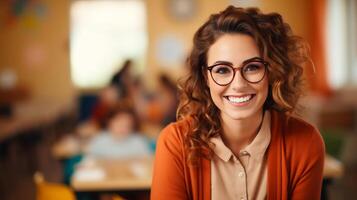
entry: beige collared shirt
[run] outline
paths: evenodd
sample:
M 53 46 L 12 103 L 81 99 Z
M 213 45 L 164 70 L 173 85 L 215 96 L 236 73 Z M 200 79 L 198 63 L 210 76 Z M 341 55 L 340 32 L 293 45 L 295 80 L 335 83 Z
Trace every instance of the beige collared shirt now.
M 245 148 L 240 151 L 239 157 L 236 157 L 229 148 L 225 145 L 220 137 L 211 138 L 211 140 L 215 145 L 213 158 L 211 162 L 211 182 L 212 186 L 211 190 L 212 194 L 212 200 L 221 200 L 223 199 L 228 200 L 232 199 L 245 200 L 266 199 L 267 173 L 267 168 L 266 151 L 271 139 L 270 124 L 270 115 L 269 111 L 266 111 L 264 117 L 261 129 L 260 130 L 252 142 Z

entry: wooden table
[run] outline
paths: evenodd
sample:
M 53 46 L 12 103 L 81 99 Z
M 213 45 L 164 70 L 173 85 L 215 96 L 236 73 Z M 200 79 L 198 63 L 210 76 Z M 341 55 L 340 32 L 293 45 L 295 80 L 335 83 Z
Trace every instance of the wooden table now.
M 100 160 L 85 161 L 80 163 L 77 167 L 73 176 L 71 180 L 71 185 L 75 191 L 81 192 L 82 191 L 98 192 L 101 191 L 117 191 L 140 190 L 150 190 L 152 177 L 152 172 L 153 158 L 145 158 L 141 159 L 112 160 L 106 160 L 102 159 Z
M 344 167 L 343 163 L 331 156 L 327 154 L 325 156 L 325 160 L 323 172 L 323 181 L 321 195 L 321 199 L 324 200 L 329 199 L 328 197 L 330 192 L 328 190 L 330 189 L 328 189 L 334 179 L 337 179 L 342 177 L 344 173 Z
M 344 171 L 344 167 L 342 162 L 331 156 L 327 154 L 325 156 L 324 170 L 323 173 L 324 178 L 339 178 L 343 176 Z

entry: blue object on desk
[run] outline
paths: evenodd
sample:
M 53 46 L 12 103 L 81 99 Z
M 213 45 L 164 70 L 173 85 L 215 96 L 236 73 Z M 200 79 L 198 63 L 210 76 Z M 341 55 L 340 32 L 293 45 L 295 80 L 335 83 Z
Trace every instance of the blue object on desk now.
M 77 164 L 83 159 L 83 155 L 81 154 L 79 154 L 65 160 L 64 161 L 64 171 L 63 169 L 64 177 L 64 183 L 68 185 L 70 185 L 70 181 L 72 176 L 74 172 L 74 170 Z

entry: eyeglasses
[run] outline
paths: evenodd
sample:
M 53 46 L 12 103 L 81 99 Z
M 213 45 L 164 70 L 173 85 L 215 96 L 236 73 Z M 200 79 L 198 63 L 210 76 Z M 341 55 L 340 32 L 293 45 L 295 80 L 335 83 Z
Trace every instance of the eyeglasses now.
M 225 86 L 230 84 L 233 80 L 235 76 L 236 72 L 236 70 L 240 70 L 241 75 L 243 79 L 250 83 L 257 83 L 264 79 L 267 69 L 267 68 L 269 64 L 261 58 L 257 57 L 255 57 L 244 61 L 241 66 L 237 68 L 233 68 L 232 64 L 229 62 L 220 62 L 206 68 L 210 71 L 211 76 L 215 83 L 221 86 Z

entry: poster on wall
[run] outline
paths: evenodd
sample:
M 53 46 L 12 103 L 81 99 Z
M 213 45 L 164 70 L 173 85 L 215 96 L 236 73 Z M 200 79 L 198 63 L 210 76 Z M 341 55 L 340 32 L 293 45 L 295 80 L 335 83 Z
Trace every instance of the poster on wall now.
M 184 63 L 185 59 L 185 52 L 184 45 L 182 39 L 172 34 L 163 34 L 162 36 L 158 38 L 155 48 L 156 48 L 156 52 L 155 56 L 157 61 L 161 68 L 162 67 L 167 68 L 171 68 L 176 66 L 180 66 Z

